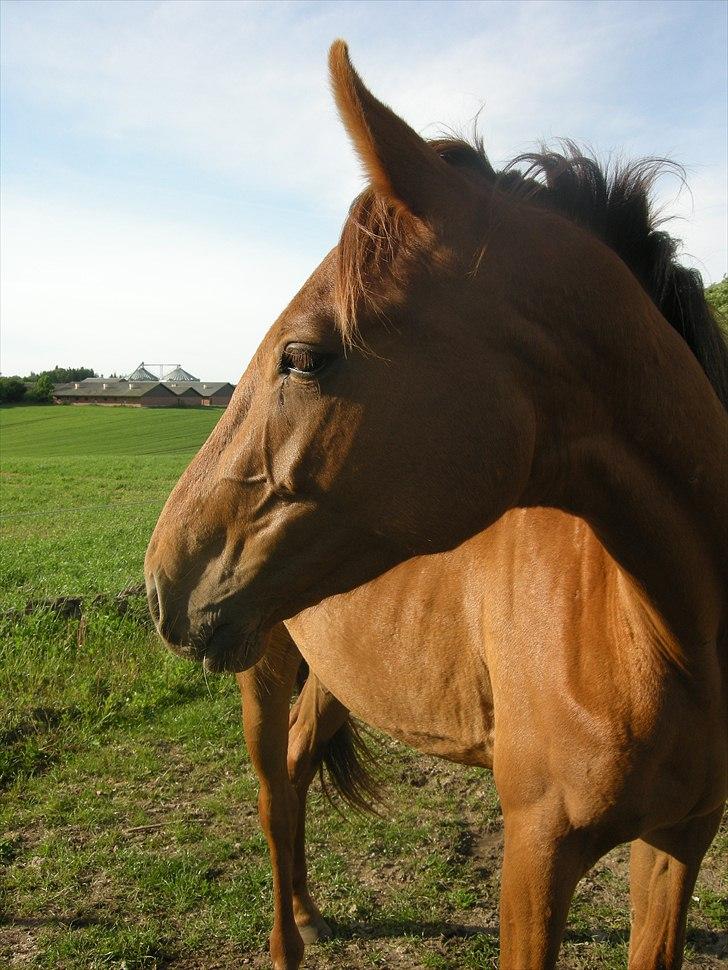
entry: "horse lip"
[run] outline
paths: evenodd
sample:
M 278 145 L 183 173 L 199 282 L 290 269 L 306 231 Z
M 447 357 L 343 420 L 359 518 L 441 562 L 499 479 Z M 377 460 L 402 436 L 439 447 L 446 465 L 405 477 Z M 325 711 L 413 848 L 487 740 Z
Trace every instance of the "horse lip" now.
M 176 655 L 185 660 L 202 664 L 206 672 L 215 673 L 244 671 L 257 662 L 262 652 L 263 634 L 266 626 L 263 622 L 243 626 L 230 622 L 222 622 L 212 625 L 208 619 L 203 626 L 205 636 L 192 636 L 185 642 L 179 642 L 168 638 L 157 623 L 158 631 L 167 648 Z
M 160 636 L 168 650 L 169 650 L 177 656 L 185 660 L 193 662 L 199 662 L 203 659 L 204 651 L 191 644 L 177 644 L 169 641 L 160 632 Z
M 210 673 L 230 672 L 235 673 L 246 670 L 258 660 L 260 655 L 261 629 L 259 625 L 243 633 L 231 624 L 223 623 L 216 627 L 208 641 L 200 652 L 204 670 Z

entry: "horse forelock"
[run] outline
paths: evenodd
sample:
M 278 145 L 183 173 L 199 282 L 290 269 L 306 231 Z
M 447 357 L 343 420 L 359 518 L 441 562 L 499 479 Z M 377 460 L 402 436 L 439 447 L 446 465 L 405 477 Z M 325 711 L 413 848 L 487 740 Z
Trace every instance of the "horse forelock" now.
M 377 284 L 384 278 L 396 279 L 398 265 L 402 265 L 402 256 L 414 255 L 416 234 L 413 217 L 405 210 L 369 188 L 356 197 L 350 208 L 339 242 L 337 271 L 335 287 L 335 301 L 338 327 L 346 346 L 363 345 L 358 323 L 359 313 L 362 306 L 376 314 L 380 312 Z
M 644 158 L 628 163 L 604 164 L 569 140 L 561 141 L 556 149 L 543 148 L 540 152 L 519 155 L 498 172 L 494 170 L 479 139 L 472 143 L 460 138 L 440 138 L 429 142 L 444 161 L 475 181 L 497 187 L 503 195 L 553 209 L 599 238 L 621 258 L 673 328 L 683 337 L 705 372 L 724 407 L 728 408 L 728 346 L 705 299 L 701 274 L 678 263 L 676 259 L 680 243 L 661 228 L 664 221 L 652 198 L 656 181 L 667 172 L 684 181 L 684 171 L 667 159 Z M 353 201 L 339 242 L 336 299 L 339 327 L 345 342 L 350 345 L 359 341 L 358 315 L 362 306 L 379 313 L 377 286 L 386 275 L 396 282 L 397 268 L 421 250 L 421 223 L 395 203 L 368 188 Z

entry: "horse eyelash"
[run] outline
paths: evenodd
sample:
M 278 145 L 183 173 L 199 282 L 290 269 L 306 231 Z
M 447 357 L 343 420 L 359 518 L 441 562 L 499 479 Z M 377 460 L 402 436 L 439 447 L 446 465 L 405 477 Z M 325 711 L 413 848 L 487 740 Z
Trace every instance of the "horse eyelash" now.
M 310 369 L 314 369 L 317 363 L 317 355 L 313 352 L 306 348 L 296 348 L 292 350 L 286 350 L 283 355 L 281 361 L 281 368 L 284 372 L 290 368 L 301 371 L 305 373 Z

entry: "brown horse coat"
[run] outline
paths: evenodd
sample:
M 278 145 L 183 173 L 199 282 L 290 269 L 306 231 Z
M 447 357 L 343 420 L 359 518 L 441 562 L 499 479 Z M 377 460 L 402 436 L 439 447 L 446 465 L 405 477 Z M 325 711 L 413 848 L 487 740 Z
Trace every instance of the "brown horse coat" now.
M 229 409 L 170 497 L 150 543 L 146 563 L 150 608 L 168 645 L 213 670 L 240 670 L 247 742 L 261 779 L 261 819 L 271 847 L 276 905 L 271 951 L 275 967 L 296 970 L 302 957 L 301 928 L 308 940 L 326 927 L 307 892 L 303 854 L 305 795 L 316 758 L 346 722 L 347 709 L 421 749 L 469 763 L 492 765 L 504 811 L 505 847 L 501 899 L 501 967 L 519 970 L 554 966 L 574 885 L 598 857 L 618 842 L 633 840 L 631 969 L 680 966 L 687 906 L 700 861 L 717 827 L 728 788 L 728 495 L 726 484 L 728 354 L 694 276 L 674 263 L 674 245 L 650 217 L 643 170 L 626 170 L 609 181 L 589 159 L 572 154 L 540 156 L 545 185 L 511 172 L 497 176 L 480 151 L 455 141 L 428 144 L 366 90 L 339 42 L 331 53 L 332 82 L 340 112 L 372 184 L 354 204 L 340 241 L 270 330 L 242 379 Z M 284 622 L 314 674 L 293 717 L 289 747 L 288 704 L 300 657 L 280 622 Z
M 494 768 L 501 798 L 507 800 L 508 786 L 527 787 L 540 797 L 549 788 L 558 789 L 570 824 L 581 828 L 618 803 L 622 842 L 638 836 L 646 818 L 654 828 L 715 808 L 721 803 L 720 733 L 714 719 L 719 711 L 719 682 L 665 677 L 661 640 L 667 633 L 642 593 L 617 565 L 584 521 L 551 509 L 512 510 L 490 528 L 449 553 L 410 560 L 352 592 L 328 598 L 285 624 L 317 678 L 355 715 L 416 748 L 460 762 Z M 716 750 L 699 759 L 691 755 L 698 738 L 704 746 L 711 737 Z M 519 765 L 518 778 L 511 777 L 514 759 Z

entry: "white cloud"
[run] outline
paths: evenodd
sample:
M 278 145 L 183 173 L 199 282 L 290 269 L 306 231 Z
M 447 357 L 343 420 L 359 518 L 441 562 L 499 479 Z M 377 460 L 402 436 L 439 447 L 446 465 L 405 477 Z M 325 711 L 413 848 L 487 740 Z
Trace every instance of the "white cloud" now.
M 333 37 L 345 36 L 364 79 L 418 129 L 432 134 L 445 124 L 466 129 L 484 101 L 481 121 L 492 157 L 499 162 L 549 136 L 566 135 L 626 154 L 674 155 L 688 167 L 694 203 L 684 194 L 674 209 L 686 218 L 671 227 L 709 281 L 726 272 L 726 172 L 724 139 L 709 100 L 673 109 L 684 74 L 659 95 L 670 104 L 662 115 L 632 79 L 682 14 L 683 5 L 658 3 L 349 3 L 115 2 L 105 3 L 7 3 L 4 8 L 4 85 L 7 98 L 27 113 L 27 128 L 49 114 L 67 128 L 67 140 L 117 147 L 120 172 L 129 153 L 155 158 L 155 179 L 164 166 L 204 176 L 206 190 L 217 180 L 260 209 L 257 222 L 266 223 L 266 204 L 291 210 L 290 227 L 270 232 L 264 245 L 176 216 L 172 224 L 159 208 L 142 217 L 120 187 L 118 200 L 97 211 L 63 193 L 73 179 L 27 184 L 13 176 L 4 207 L 3 340 L 6 369 L 20 370 L 80 358 L 108 371 L 135 364 L 127 355 L 170 356 L 208 376 L 235 377 L 267 327 L 321 256 L 303 239 L 301 210 L 319 211 L 336 224 L 360 184 L 357 165 L 335 113 L 326 78 L 326 50 Z M 675 191 L 665 185 L 661 197 L 669 200 Z
M 355 62 L 372 89 L 419 129 L 432 132 L 442 125 L 467 126 L 483 104 L 482 121 L 493 157 L 502 160 L 550 135 L 565 135 L 599 145 L 662 155 L 675 144 L 698 149 L 690 129 L 665 131 L 635 90 L 620 85 L 620 77 L 655 41 L 672 16 L 671 5 L 527 2 L 438 4 L 434 3 L 239 3 L 208 0 L 127 4 L 34 5 L 32 16 L 24 3 L 11 8 L 5 54 L 6 82 L 30 98 L 67 109 L 77 130 L 185 159 L 202 169 L 238 178 L 242 189 L 263 188 L 340 208 L 358 186 L 355 165 L 329 95 L 325 53 L 334 36 L 347 36 Z
M 143 358 L 149 362 L 180 363 L 203 378 L 236 380 L 268 328 L 312 270 L 310 256 L 287 246 L 281 251 L 253 240 L 250 244 L 183 226 L 161 225 L 117 212 L 86 210 L 10 197 L 3 206 L 2 241 L 5 282 L 2 292 L 3 372 L 22 372 L 56 364 L 82 363 L 107 373 L 129 371 Z
M 15 8 L 5 60 L 6 83 L 37 103 L 51 104 L 69 112 L 76 132 L 184 159 L 206 171 L 236 177 L 247 191 L 261 186 L 327 197 L 319 190 L 331 181 L 339 163 L 348 161 L 326 83 L 326 40 L 336 35 L 334 24 L 323 27 L 326 14 L 296 19 L 293 3 L 253 4 L 186 3 L 81 5 L 73 8 L 61 5 L 38 8 L 31 17 L 23 8 Z M 350 183 L 354 183 L 354 166 L 344 166 Z M 339 141 L 339 162 L 334 161 L 333 140 Z
M 698 269 L 706 283 L 715 282 L 721 279 L 728 269 L 728 228 L 727 224 L 728 190 L 725 179 L 719 170 L 703 168 L 687 172 L 687 186 L 676 186 L 675 180 L 669 180 L 672 185 L 663 185 L 658 196 L 658 205 L 669 219 L 663 228 L 682 242 L 678 258 L 683 264 Z

